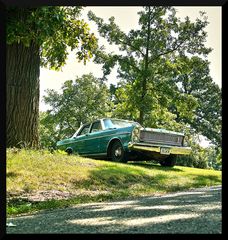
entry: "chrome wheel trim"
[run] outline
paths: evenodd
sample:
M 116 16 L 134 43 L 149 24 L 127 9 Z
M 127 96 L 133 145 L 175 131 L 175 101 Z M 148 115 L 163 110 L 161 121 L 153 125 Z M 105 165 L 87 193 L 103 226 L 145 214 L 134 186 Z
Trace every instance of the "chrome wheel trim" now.
M 114 153 L 115 157 L 120 157 L 122 154 L 122 149 L 123 148 L 119 147 L 115 149 Z

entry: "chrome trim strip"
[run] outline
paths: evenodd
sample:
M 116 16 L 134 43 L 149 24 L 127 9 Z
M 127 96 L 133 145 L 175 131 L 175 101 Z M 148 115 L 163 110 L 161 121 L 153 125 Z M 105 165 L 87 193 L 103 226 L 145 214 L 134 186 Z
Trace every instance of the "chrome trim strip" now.
M 159 147 L 169 147 L 167 148 L 173 147 L 177 147 L 179 146 L 168 145 L 156 143 L 141 142 L 134 142 L 131 144 L 142 146 L 154 147 L 152 146 Z
M 173 131 L 164 129 L 152 128 L 145 128 L 140 131 L 151 132 L 159 133 L 168 134 L 180 136 L 184 136 L 184 133 L 178 132 Z
M 73 138 L 71 142 L 69 142 L 59 145 L 60 146 L 68 144 L 71 144 L 75 142 L 75 143 L 83 141 L 96 139 L 104 137 L 114 136 L 118 135 L 131 134 L 131 132 L 125 132 L 121 133 L 116 133 L 108 135 L 95 137 L 93 138 L 86 139 L 86 138 L 81 140 L 77 140 L 76 137 L 74 140 Z M 88 136 L 89 136 L 88 134 L 87 138 Z
M 95 154 L 78 154 L 81 156 L 105 156 L 108 154 L 106 153 L 99 153 Z
M 147 145 L 146 144 L 149 146 L 153 145 L 154 147 L 154 145 L 157 146 L 165 146 L 160 144 L 162 144 L 162 143 L 166 144 L 170 144 L 166 146 L 177 146 L 181 147 L 181 143 L 177 143 L 175 144 L 174 142 L 170 141 L 152 141 L 146 140 L 148 141 L 141 141 L 142 146 L 143 145 Z

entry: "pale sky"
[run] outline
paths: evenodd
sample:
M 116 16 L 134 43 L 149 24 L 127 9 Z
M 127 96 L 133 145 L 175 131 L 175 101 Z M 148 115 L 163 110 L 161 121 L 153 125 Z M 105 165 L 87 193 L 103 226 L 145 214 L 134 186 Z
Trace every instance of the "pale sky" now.
M 221 29 L 222 7 L 185 7 L 175 7 L 178 11 L 177 16 L 181 18 L 188 16 L 194 21 L 199 15 L 199 11 L 205 11 L 208 18 L 209 24 L 206 29 L 208 36 L 206 46 L 213 48 L 213 51 L 209 54 L 208 59 L 210 63 L 210 68 L 211 76 L 216 83 L 221 87 L 221 50 Z M 46 89 L 54 89 L 58 91 L 66 80 L 74 80 L 77 76 L 79 77 L 83 75 L 92 72 L 95 77 L 102 77 L 103 74 L 100 65 L 95 64 L 91 61 L 85 65 L 82 63 L 78 63 L 74 53 L 70 53 L 68 57 L 67 63 L 60 72 L 41 68 L 40 73 L 40 111 L 44 111 L 49 108 L 41 101 Z M 115 16 L 115 21 L 120 28 L 127 33 L 132 29 L 138 28 L 138 17 L 137 12 L 142 9 L 139 7 L 88 7 L 83 10 L 82 16 L 89 25 L 92 33 L 93 31 L 97 37 L 99 36 L 96 30 L 96 26 L 93 22 L 89 22 L 87 18 L 87 14 L 88 10 L 92 10 L 97 16 L 107 20 L 110 16 Z M 108 77 L 108 83 L 116 83 L 116 67 Z M 115 51 L 116 47 L 107 45 L 105 40 L 99 39 L 100 43 L 106 45 L 106 49 L 110 51 Z

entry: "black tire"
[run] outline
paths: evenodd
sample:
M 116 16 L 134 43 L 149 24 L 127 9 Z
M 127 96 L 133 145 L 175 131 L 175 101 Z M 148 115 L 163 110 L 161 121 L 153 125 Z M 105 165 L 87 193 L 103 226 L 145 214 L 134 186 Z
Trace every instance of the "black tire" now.
M 68 148 L 68 150 L 67 148 L 65 152 L 69 155 L 71 155 L 73 152 L 71 148 Z
M 175 155 L 171 155 L 169 156 L 163 160 L 160 161 L 161 166 L 168 167 L 173 167 L 176 163 L 176 156 Z
M 111 153 L 110 151 L 111 160 L 115 162 L 119 162 L 126 163 L 127 161 L 126 153 L 125 152 L 121 143 L 122 142 L 116 141 L 115 141 L 111 147 Z

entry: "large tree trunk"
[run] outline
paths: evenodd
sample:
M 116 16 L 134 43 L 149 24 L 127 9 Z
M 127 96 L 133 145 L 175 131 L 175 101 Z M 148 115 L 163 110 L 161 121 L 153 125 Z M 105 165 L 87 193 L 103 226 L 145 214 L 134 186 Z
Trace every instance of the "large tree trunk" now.
M 7 86 L 6 107 L 6 115 L 7 147 L 20 147 L 24 146 L 31 147 L 37 147 L 39 138 L 38 135 L 39 100 L 39 69 L 40 65 L 39 48 L 35 43 L 31 43 L 29 47 L 26 47 L 22 44 L 17 44 L 7 45 L 6 59 L 6 82 Z

